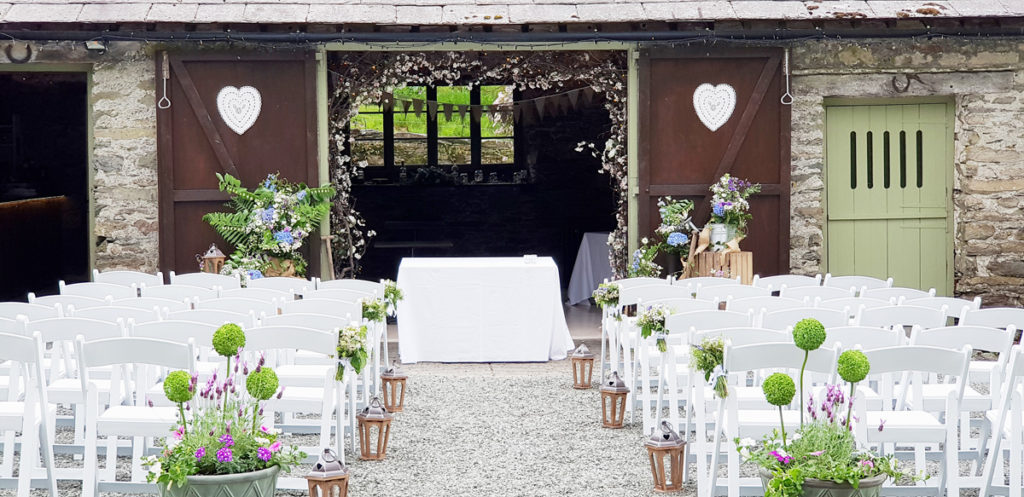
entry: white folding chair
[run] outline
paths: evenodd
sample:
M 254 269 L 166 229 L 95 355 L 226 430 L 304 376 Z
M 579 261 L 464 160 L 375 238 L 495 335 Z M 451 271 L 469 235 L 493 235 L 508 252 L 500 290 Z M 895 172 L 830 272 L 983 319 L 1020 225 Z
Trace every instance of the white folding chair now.
M 761 328 L 781 330 L 791 329 L 801 320 L 810 318 L 815 319 L 822 323 L 826 328 L 844 326 L 848 326 L 850 322 L 846 312 L 818 307 L 801 307 L 764 313 L 759 320 Z
M 162 311 L 152 308 L 147 309 L 140 308 L 108 305 L 103 307 L 94 307 L 86 309 L 76 309 L 72 306 L 70 316 L 74 317 L 111 322 L 122 322 L 126 327 L 130 320 L 138 324 L 153 321 L 157 321 L 164 318 Z
M 1018 331 L 1024 329 L 1024 309 L 1018 308 L 1013 308 L 999 307 L 965 311 L 958 324 L 965 325 L 985 326 L 1004 329 L 1011 325 Z
M 82 283 L 66 284 L 63 280 L 59 280 L 59 293 L 62 295 L 75 295 L 103 299 L 110 297 L 114 299 L 133 298 L 138 296 L 138 289 L 135 287 L 125 286 L 108 283 L 88 282 Z
M 792 299 L 784 297 L 764 296 L 751 297 L 732 299 L 727 301 L 725 306 L 726 310 L 746 313 L 751 312 L 758 317 L 764 312 L 770 312 L 795 308 L 807 307 L 805 300 Z
M 291 326 L 314 329 L 320 331 L 328 332 L 335 331 L 349 324 L 350 320 L 346 318 L 330 315 L 292 312 L 273 316 L 264 317 L 261 321 L 261 326 Z
M 0 302 L 0 318 L 15 319 L 19 316 L 24 316 L 30 320 L 34 320 L 59 317 L 63 314 L 59 304 L 45 305 L 41 304 L 14 302 Z
M 813 277 L 802 275 L 789 274 L 764 277 L 757 275 L 753 276 L 752 286 L 766 288 L 772 291 L 781 291 L 782 288 L 815 287 L 821 286 L 822 276 L 820 273 Z
M 315 278 L 316 283 L 315 288 L 319 290 L 324 289 L 341 289 L 361 291 L 374 294 L 383 297 L 384 289 L 383 281 L 374 281 L 355 279 L 339 279 L 323 281 L 319 278 Z
M 6 400 L 0 403 L 0 430 L 3 434 L 3 454 L 4 462 L 0 469 L 3 479 L 16 481 L 16 496 L 28 497 L 33 484 L 32 480 L 45 473 L 45 485 L 51 497 L 58 496 L 53 449 L 55 430 L 55 409 L 49 402 L 45 386 L 45 375 L 42 364 L 43 343 L 38 334 L 30 337 L 5 334 L 0 334 L 0 360 L 12 362 L 12 374 L 23 379 L 25 384 L 25 394 L 23 400 L 9 391 Z M 21 432 L 19 475 L 15 478 L 10 470 L 15 456 L 15 431 Z M 42 461 L 40 466 L 40 452 Z
M 675 313 L 681 313 L 705 310 L 717 310 L 718 306 L 714 302 L 701 300 L 696 300 L 691 297 L 683 297 L 679 298 L 670 298 L 656 299 L 648 301 L 643 301 L 644 305 L 661 305 Z
M 329 289 L 318 289 L 314 290 L 308 289 L 302 292 L 302 299 L 329 299 L 353 302 L 360 300 L 367 300 L 379 298 L 383 295 L 377 293 L 363 290 L 335 288 Z
M 166 320 L 141 324 L 134 324 L 127 329 L 127 335 L 132 337 L 165 340 L 177 343 L 186 344 L 191 343 L 204 345 L 196 346 L 197 356 L 195 371 L 200 382 L 205 382 L 223 363 L 223 359 L 216 356 L 211 346 L 206 344 L 212 344 L 212 337 L 220 325 L 207 323 L 179 320 Z M 168 401 L 163 393 L 162 384 L 155 384 L 147 393 L 147 397 L 158 405 L 174 405 Z
M 671 278 L 633 277 L 635 278 L 628 278 L 612 281 L 619 286 L 620 291 L 628 288 L 632 288 L 638 286 L 663 285 L 670 285 L 674 284 Z
M 131 307 L 141 309 L 153 310 L 156 309 L 160 315 L 165 315 L 170 312 L 182 311 L 190 309 L 191 305 L 183 300 L 176 300 L 152 297 L 137 297 L 128 299 L 114 300 L 110 300 L 108 304 L 118 307 Z M 73 306 L 77 309 L 79 307 Z
M 823 281 L 823 286 L 828 287 L 847 288 L 852 288 L 859 292 L 864 289 L 869 289 L 887 287 L 893 287 L 893 278 L 889 278 L 884 280 L 868 276 L 833 276 L 827 272 Z
M 864 350 L 870 350 L 889 347 L 895 347 L 905 344 L 907 340 L 906 335 L 891 328 L 859 326 L 840 326 L 838 327 L 826 327 L 826 339 L 822 346 L 830 347 L 857 348 Z
M 300 278 L 286 277 L 266 277 L 252 280 L 247 283 L 247 288 L 256 288 L 271 289 L 296 294 L 300 294 L 307 289 L 316 287 L 313 281 Z
M 980 496 L 987 497 L 993 494 L 1006 495 L 1010 497 L 1021 497 L 1024 486 L 1024 406 L 1024 351 L 1018 346 L 1013 349 L 1008 360 L 1008 366 L 1003 384 L 998 395 L 999 401 L 995 410 L 986 413 L 980 439 L 987 442 L 979 445 L 979 455 L 983 455 L 986 448 L 988 452 L 983 469 Z M 1009 481 L 1005 484 L 1006 476 L 1004 466 L 1009 468 Z
M 265 315 L 273 315 L 278 314 L 281 306 L 280 301 L 266 301 L 243 298 L 219 298 L 217 299 L 201 301 L 195 303 L 195 309 L 221 310 L 243 314 L 252 313 L 258 317 Z
M 800 300 L 808 299 L 809 302 L 813 302 L 817 299 L 822 301 L 833 299 L 855 297 L 855 292 L 850 288 L 823 287 L 819 286 L 794 287 L 796 288 L 785 287 L 780 289 L 780 297 L 790 298 Z
M 732 284 L 730 285 L 713 285 L 709 286 L 701 285 L 696 291 L 696 299 L 701 300 L 709 300 L 716 303 L 736 299 L 755 297 L 766 297 L 771 295 L 770 289 L 748 285 Z
M 819 299 L 815 299 L 814 303 L 814 307 L 818 307 L 846 312 L 851 319 L 857 316 L 862 309 L 869 309 L 894 305 L 892 301 L 868 298 L 852 297 L 843 297 L 824 300 Z
M 692 298 L 692 293 L 687 286 L 677 285 L 665 285 L 642 285 L 625 288 L 620 288 L 619 301 L 620 306 L 634 305 L 641 301 L 645 302 L 669 298 Z
M 178 320 L 196 322 L 216 325 L 218 327 L 226 323 L 233 323 L 238 325 L 245 329 L 251 328 L 256 325 L 256 318 L 253 312 L 240 313 L 214 309 L 196 309 L 169 313 L 166 319 L 171 321 Z
M 146 402 L 146 393 L 158 375 L 157 368 L 194 372 L 195 354 L 193 345 L 145 338 L 122 337 L 87 342 L 80 338 L 75 340 L 82 392 L 86 399 L 86 433 L 84 462 L 85 476 L 82 485 L 82 496 L 91 497 L 111 486 L 123 492 L 130 482 L 116 481 L 116 461 L 118 437 L 131 437 L 132 459 L 130 481 L 143 488 L 153 488 L 145 483 L 145 474 L 141 464 L 146 437 L 165 437 L 178 422 L 177 408 L 171 407 L 149 407 Z M 108 393 L 110 406 L 100 401 L 99 386 L 90 376 L 91 368 L 110 367 L 112 372 Z M 98 463 L 98 445 L 100 436 L 106 438 L 106 465 L 101 469 Z M 130 379 L 126 373 L 128 365 L 132 366 Z
M 896 305 L 892 306 L 869 308 L 862 307 L 852 323 L 861 326 L 869 326 L 888 327 L 896 325 L 905 327 L 916 326 L 927 329 L 945 326 L 946 320 L 946 311 L 942 309 L 937 309 L 907 305 Z
M 981 303 L 981 297 L 976 297 L 972 300 L 949 297 L 940 297 L 932 296 L 923 298 L 909 299 L 900 299 L 897 303 L 900 305 L 911 305 L 936 309 L 941 309 L 945 308 L 947 317 L 959 319 L 963 313 L 969 310 L 975 310 L 980 309 Z
M 93 271 L 93 282 L 106 283 L 130 287 L 140 288 L 144 286 L 156 286 L 163 285 L 163 273 L 158 271 L 157 273 L 153 274 L 135 271 L 118 270 L 101 272 L 95 269 Z
M 140 289 L 141 297 L 156 298 L 161 298 L 170 300 L 194 302 L 202 300 L 208 300 L 218 298 L 219 294 L 217 289 L 206 288 L 197 286 L 181 284 L 171 284 L 152 287 L 145 287 Z
M 879 288 L 866 288 L 861 293 L 860 297 L 873 298 L 883 300 L 892 300 L 899 302 L 902 300 L 927 298 L 935 296 L 936 291 L 934 287 L 928 291 L 924 291 L 912 288 L 898 287 L 881 287 Z
M 240 281 L 238 277 L 211 273 L 200 272 L 177 274 L 172 270 L 169 274 L 169 281 L 171 285 L 182 285 L 195 286 L 210 289 L 227 289 L 240 288 Z
M 97 298 L 73 295 L 52 295 L 37 297 L 33 292 L 28 292 L 28 302 L 32 304 L 41 305 L 52 307 L 55 305 L 59 305 L 63 314 L 68 314 L 68 306 L 73 306 L 78 309 L 110 305 L 106 299 L 101 299 Z
M 229 289 L 220 291 L 219 298 L 240 298 L 264 301 L 267 302 L 285 302 L 295 300 L 295 293 L 269 288 L 260 288 L 246 287 L 248 288 Z
M 345 319 L 351 321 L 361 321 L 362 315 L 362 306 L 360 302 L 353 302 L 341 301 L 330 299 L 303 299 L 286 303 L 282 307 L 282 314 L 292 314 L 296 313 L 311 314 L 319 314 L 332 316 Z

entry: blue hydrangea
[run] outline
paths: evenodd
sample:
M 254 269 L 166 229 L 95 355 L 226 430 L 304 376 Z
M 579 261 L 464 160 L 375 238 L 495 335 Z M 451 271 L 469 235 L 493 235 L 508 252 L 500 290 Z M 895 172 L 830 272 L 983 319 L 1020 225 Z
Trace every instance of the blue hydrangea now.
M 307 193 L 305 190 L 301 190 L 303 191 L 299 191 L 296 195 L 296 199 L 299 201 L 301 201 L 306 197 Z
M 269 178 L 267 179 L 266 179 L 263 186 L 272 192 L 276 192 L 278 187 L 274 184 L 273 184 L 270 178 Z
M 720 202 L 721 203 L 716 203 L 713 207 L 713 212 L 715 216 L 720 216 L 718 217 L 724 216 L 724 204 Z
M 685 244 L 689 241 L 689 237 L 683 233 L 676 232 L 669 235 L 667 239 L 668 245 L 675 247 L 681 246 Z
M 247 275 L 250 280 L 253 280 L 263 278 L 263 274 L 258 270 L 252 269 L 247 271 Z
M 290 231 L 283 230 L 274 233 L 274 238 L 279 242 L 289 244 L 291 244 L 295 241 Z
M 273 222 L 273 218 L 275 211 L 273 207 L 270 207 L 263 211 L 262 218 L 262 220 L 267 223 Z

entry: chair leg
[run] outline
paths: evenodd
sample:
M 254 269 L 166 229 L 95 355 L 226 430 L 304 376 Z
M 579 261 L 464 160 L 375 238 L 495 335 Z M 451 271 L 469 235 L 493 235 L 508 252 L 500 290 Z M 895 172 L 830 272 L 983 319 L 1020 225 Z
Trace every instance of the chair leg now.
M 351 432 L 351 438 L 350 443 L 353 454 L 358 454 L 355 417 L 356 413 L 356 394 L 355 381 L 354 377 L 350 383 L 349 393 L 350 393 L 348 418 L 349 416 L 349 425 Z
M 98 470 L 97 465 L 97 445 L 96 420 L 98 415 L 97 410 L 98 398 L 95 385 L 90 385 L 87 395 L 87 401 L 85 405 L 86 421 L 83 474 L 82 493 L 82 497 L 93 497 L 96 495 Z
M 27 413 L 23 419 L 22 439 L 19 466 L 18 487 L 16 493 L 17 497 L 28 497 L 31 489 L 31 478 L 38 460 L 39 450 L 39 444 L 40 426 L 32 417 L 30 413 Z
M 131 482 L 141 482 L 145 481 L 145 478 L 141 463 L 144 452 L 145 442 L 145 437 L 137 436 L 131 438 L 132 448 L 132 455 L 131 478 Z
M 15 454 L 15 445 L 16 443 L 15 432 L 12 430 L 3 432 L 3 436 L 2 441 L 4 449 L 3 450 L 3 461 L 0 465 L 0 476 L 9 477 L 13 475 L 13 462 Z

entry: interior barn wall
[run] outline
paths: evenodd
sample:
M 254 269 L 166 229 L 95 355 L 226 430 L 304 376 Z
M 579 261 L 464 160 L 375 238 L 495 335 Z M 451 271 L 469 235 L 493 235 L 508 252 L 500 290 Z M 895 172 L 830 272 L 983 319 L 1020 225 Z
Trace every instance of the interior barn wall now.
M 823 272 L 824 178 L 823 174 L 825 97 L 889 98 L 931 96 L 949 96 L 955 99 L 954 190 L 954 262 L 955 294 L 965 296 L 981 295 L 986 305 L 1021 305 L 1024 301 L 1024 231 L 1021 208 L 1024 204 L 1024 128 L 1019 125 L 1024 121 L 1024 64 L 1021 60 L 1024 44 L 1017 40 L 938 39 L 932 40 L 882 40 L 864 41 L 814 41 L 795 44 L 792 55 L 792 92 L 795 98 L 792 111 L 792 185 L 791 270 L 795 273 Z M 899 73 L 898 86 L 903 89 L 904 74 L 916 74 L 921 81 L 913 80 L 905 93 L 897 93 L 891 81 Z
M 32 59 L 20 67 L 48 64 L 91 64 L 91 91 L 89 97 L 90 124 L 92 128 L 91 173 L 95 251 L 95 267 L 101 270 L 128 269 L 152 272 L 157 271 L 158 247 L 157 177 L 154 62 L 151 49 L 137 42 L 110 42 L 105 53 L 85 50 L 83 42 L 32 43 Z M 7 64 L 5 70 L 20 70 L 4 55 L 0 55 L 0 63 Z M 17 57 L 24 53 L 24 42 L 15 42 L 13 54 Z M 53 146 L 61 146 L 60 137 L 53 137 Z M 1 48 L 11 43 L 0 43 Z

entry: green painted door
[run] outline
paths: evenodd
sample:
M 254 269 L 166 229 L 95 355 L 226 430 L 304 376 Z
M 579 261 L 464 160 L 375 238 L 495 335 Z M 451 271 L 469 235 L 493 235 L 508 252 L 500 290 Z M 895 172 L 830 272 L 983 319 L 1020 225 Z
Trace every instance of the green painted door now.
M 833 105 L 826 108 L 827 240 L 827 266 L 832 275 L 866 275 L 881 278 L 894 277 L 894 285 L 922 289 L 935 288 L 939 294 L 948 295 L 952 290 L 952 253 L 950 228 L 952 159 L 951 112 L 946 103 L 924 104 L 864 105 Z

